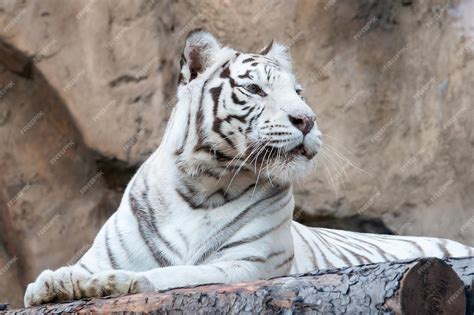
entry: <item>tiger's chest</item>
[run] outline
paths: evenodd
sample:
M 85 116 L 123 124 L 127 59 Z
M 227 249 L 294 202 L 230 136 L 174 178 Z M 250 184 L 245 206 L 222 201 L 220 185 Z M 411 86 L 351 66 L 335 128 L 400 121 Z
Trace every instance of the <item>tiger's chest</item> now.
M 239 235 L 242 231 L 234 229 L 231 225 L 232 219 L 240 213 L 224 214 L 215 209 L 211 210 L 195 210 L 178 213 L 172 216 L 163 226 L 163 232 L 166 237 L 173 240 L 173 244 L 180 255 L 176 255 L 175 264 L 190 264 L 192 265 L 201 263 L 206 260 L 211 256 L 216 257 L 215 252 L 230 239 Z
M 286 224 L 291 219 L 294 203 L 292 192 L 288 187 L 282 189 L 270 185 L 261 187 L 253 191 L 247 191 L 240 196 L 216 208 L 193 208 L 174 191 L 172 185 L 162 185 L 158 194 L 150 190 L 146 195 L 148 202 L 142 210 L 148 212 L 137 214 L 137 210 L 132 207 L 130 213 L 139 218 L 137 227 L 130 226 L 129 231 L 122 233 L 129 235 L 140 236 L 144 245 L 135 249 L 129 264 L 133 266 L 139 265 L 144 269 L 162 267 L 163 265 L 150 266 L 153 256 L 159 263 L 165 261 L 167 265 L 196 265 L 219 260 L 229 260 L 238 259 L 245 254 L 259 255 L 269 255 L 273 252 L 281 252 L 291 250 L 292 242 L 287 239 L 292 236 L 289 230 L 291 224 Z M 240 245 L 229 248 L 228 244 Z M 148 185 L 153 186 L 151 180 Z M 250 243 L 246 240 L 255 240 Z

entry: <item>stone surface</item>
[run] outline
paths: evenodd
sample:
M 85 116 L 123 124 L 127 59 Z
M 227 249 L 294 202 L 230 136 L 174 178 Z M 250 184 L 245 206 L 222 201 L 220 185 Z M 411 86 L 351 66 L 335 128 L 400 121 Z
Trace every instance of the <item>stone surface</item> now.
M 173 104 L 180 50 L 186 32 L 197 27 L 206 27 L 225 43 L 245 51 L 256 51 L 273 38 L 290 46 L 296 71 L 305 89 L 305 97 L 315 110 L 327 145 L 315 173 L 296 188 L 298 210 L 294 216 L 309 224 L 344 227 L 358 230 L 447 237 L 474 245 L 474 118 L 472 101 L 474 97 L 473 30 L 474 7 L 469 0 L 447 1 L 402 1 L 382 2 L 374 0 L 342 1 L 205 1 L 110 1 L 80 0 L 64 4 L 62 0 L 20 1 L 0 0 L 0 214 L 0 281 L 13 284 L 0 287 L 0 297 L 19 307 L 23 288 L 44 268 L 54 268 L 77 259 L 90 243 L 101 224 L 116 208 L 124 186 L 137 167 L 157 146 Z

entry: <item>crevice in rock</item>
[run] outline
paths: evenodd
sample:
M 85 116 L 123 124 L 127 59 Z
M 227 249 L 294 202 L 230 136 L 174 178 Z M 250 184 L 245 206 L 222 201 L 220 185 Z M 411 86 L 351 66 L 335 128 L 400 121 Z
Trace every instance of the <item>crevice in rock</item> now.
M 96 163 L 98 169 L 103 172 L 103 177 L 107 188 L 117 192 L 123 193 L 127 185 L 131 179 L 138 169 L 140 165 L 131 165 L 128 163 L 120 160 L 116 158 L 107 157 L 97 152 L 94 152 L 94 156 Z
M 382 219 L 364 215 L 354 215 L 342 217 L 329 214 L 320 214 L 313 215 L 306 212 L 295 206 L 294 219 L 302 224 L 314 227 L 319 227 L 353 231 L 356 232 L 373 233 L 394 235 L 393 231 L 387 227 Z
M 149 77 L 147 76 L 136 76 L 130 75 L 126 74 L 128 75 L 123 75 L 109 82 L 109 86 L 113 88 L 114 87 L 116 87 L 122 84 L 125 84 L 133 82 L 133 83 L 137 83 L 141 81 L 145 80 Z
M 33 64 L 32 59 L 27 56 L 12 46 L 8 43 L 4 41 L 0 40 L 0 61 L 9 71 L 22 77 L 29 80 L 33 80 Z

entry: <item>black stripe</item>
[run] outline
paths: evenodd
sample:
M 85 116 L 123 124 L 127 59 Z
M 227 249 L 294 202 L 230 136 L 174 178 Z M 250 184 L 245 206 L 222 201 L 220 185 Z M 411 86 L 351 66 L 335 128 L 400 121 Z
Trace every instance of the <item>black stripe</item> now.
M 365 237 L 369 237 L 369 236 L 376 239 L 381 242 L 385 243 L 390 246 L 393 245 L 393 241 L 391 242 L 385 239 L 378 239 L 372 236 L 375 236 L 373 235 L 368 235 Z M 400 258 L 392 254 L 389 255 L 391 255 L 396 258 L 394 259 L 396 260 L 400 259 Z M 388 255 L 388 252 L 384 252 L 387 253 Z
M 250 78 L 250 76 L 251 70 L 247 70 L 244 74 L 240 75 L 238 75 L 238 78 Z
M 196 127 L 196 132 L 198 135 L 198 140 L 194 151 L 198 151 L 201 146 L 202 148 L 204 141 L 204 131 L 202 130 L 202 126 L 204 118 L 203 111 L 203 102 L 205 94 L 205 89 L 210 79 L 211 80 L 215 71 L 203 84 L 201 91 L 198 110 L 197 112 L 195 125 Z M 221 77 L 226 70 L 230 73 L 229 67 L 226 67 L 221 73 Z M 217 72 L 220 69 L 216 69 Z
M 266 261 L 266 259 L 264 257 L 256 256 L 249 256 L 244 258 L 238 259 L 236 260 L 239 260 L 252 262 L 265 263 Z
M 157 249 L 154 243 L 150 242 L 147 233 L 151 234 L 150 231 L 152 229 L 149 223 L 146 219 L 143 213 L 139 208 L 138 203 L 135 197 L 129 192 L 129 198 L 130 206 L 131 210 L 135 217 L 137 221 L 140 234 L 144 242 L 150 251 L 150 252 L 160 266 L 170 266 L 171 264 L 169 260 L 165 257 L 161 251 Z
M 255 108 L 256 107 L 251 107 L 249 111 L 246 113 L 242 115 L 228 115 L 225 119 L 225 121 L 230 122 L 231 119 L 235 119 L 241 122 L 241 123 L 245 123 L 246 121 L 245 119 L 252 113 Z
M 214 87 L 209 90 L 213 101 L 214 106 L 213 107 L 213 113 L 216 118 L 218 114 L 218 105 L 220 96 L 223 88 L 223 84 L 220 85 L 216 87 Z
M 260 58 L 266 60 L 267 63 L 271 65 L 273 65 L 279 68 L 279 66 L 278 62 L 274 59 L 267 56 L 265 56 L 261 55 Z
M 176 231 L 177 233 L 185 244 L 186 245 L 186 249 L 189 249 L 189 241 L 187 237 L 182 231 L 183 230 L 177 229 Z
M 340 235 L 335 231 L 329 230 L 326 229 L 325 231 L 332 234 L 334 236 L 330 236 L 330 237 L 338 239 L 342 242 L 346 242 L 348 241 L 344 237 L 350 238 L 350 246 L 354 247 L 359 250 L 368 253 L 369 255 L 373 255 L 373 253 L 363 246 L 357 243 L 357 241 L 361 241 L 353 236 L 353 235 L 348 236 L 344 236 Z M 381 255 L 383 259 L 388 261 L 389 259 L 388 258 L 382 250 L 373 244 L 366 242 L 362 242 L 364 243 L 375 249 L 379 255 Z M 393 257 L 393 260 L 396 260 L 396 257 Z M 365 257 L 364 258 L 368 260 L 368 259 L 369 258 Z
M 270 67 L 267 65 L 266 64 L 264 68 L 266 75 L 267 73 L 267 80 L 269 83 L 270 79 Z
M 156 223 L 156 217 L 154 216 L 155 210 L 151 205 L 149 200 L 148 197 L 148 185 L 145 178 L 144 179 L 145 189 L 142 193 L 142 197 L 145 203 L 146 213 L 147 211 L 148 216 L 147 220 L 151 221 L 151 225 L 153 228 L 154 236 L 156 236 L 167 248 L 170 251 L 176 255 L 181 259 L 182 257 L 178 250 L 161 234 Z
M 278 269 L 292 262 L 294 258 L 294 253 L 286 259 L 281 263 L 275 266 L 275 269 Z
M 80 280 L 78 279 L 76 279 L 76 285 L 79 290 L 80 296 L 79 298 L 85 298 L 87 295 L 85 291 L 85 289 L 84 291 L 80 284 Z
M 365 263 L 370 263 L 369 259 L 366 257 L 360 255 L 356 252 L 351 249 L 346 247 L 342 245 L 340 246 L 343 250 L 344 249 L 356 259 L 356 263 L 357 265 L 361 265 Z
M 224 269 L 220 267 L 215 265 L 210 265 L 212 266 L 222 273 L 227 276 L 227 274 Z
M 250 95 L 252 94 L 248 92 L 242 87 L 238 87 L 238 91 L 248 97 L 252 96 Z
M 233 88 L 236 86 L 235 81 L 231 76 L 230 73 L 230 69 L 231 68 L 227 67 L 221 73 L 220 77 L 223 78 L 228 79 L 229 81 L 230 86 Z
M 249 206 L 236 216 L 231 222 L 227 223 L 224 227 L 219 230 L 222 231 L 238 222 L 243 219 L 248 212 L 255 206 L 262 202 L 277 196 L 281 193 L 280 191 L 276 191 L 276 193 L 273 193 L 257 202 Z
M 219 99 L 222 91 L 223 85 L 222 83 L 221 85 L 210 89 L 210 91 L 212 98 L 214 104 L 213 109 L 214 120 L 212 130 L 218 134 L 225 141 L 231 146 L 231 148 L 235 149 L 235 145 L 234 144 L 227 136 L 223 134 L 221 130 L 221 126 L 223 121 L 222 119 L 218 118 L 218 111 Z
M 207 196 L 203 201 L 199 203 L 195 203 L 192 199 L 196 194 L 196 192 L 191 192 L 191 197 L 183 192 L 181 189 L 177 188 L 176 189 L 177 192 L 186 203 L 193 209 L 206 209 L 210 208 L 206 205 L 210 198 L 212 198 L 217 195 L 221 194 L 224 202 L 221 206 L 226 203 L 236 200 L 242 196 L 255 186 L 255 184 L 248 185 L 246 188 L 236 195 L 231 197 L 225 192 L 225 190 L 221 188 L 215 191 L 211 194 Z
M 247 170 L 251 170 L 244 165 L 229 165 L 227 166 L 217 166 L 218 169 L 225 170 L 230 172 L 237 171 L 242 167 L 246 168 Z M 236 164 L 239 160 L 241 162 L 245 162 L 240 159 L 236 159 Z
M 236 147 L 234 143 L 223 133 L 222 134 L 221 128 L 222 124 L 225 120 L 215 117 L 212 129 L 215 132 L 225 141 L 227 142 L 232 149 L 236 149 Z
M 205 82 L 201 91 L 200 102 L 198 110 L 196 114 L 195 123 L 195 131 L 197 135 L 197 141 L 195 149 L 196 152 L 198 147 L 203 143 L 205 138 L 204 131 L 202 127 L 204 120 L 204 116 L 202 108 L 202 104 L 204 96 L 204 90 L 205 84 L 206 86 L 207 80 L 206 83 Z
M 326 247 L 326 250 L 330 252 L 335 256 L 343 260 L 346 265 L 350 265 L 350 261 L 347 258 L 347 257 L 342 254 L 341 253 L 338 249 L 333 246 L 330 245 L 322 235 L 321 236 L 318 229 L 317 233 L 314 234 L 319 240 L 322 244 L 322 245 Z M 325 251 L 320 248 L 320 252 L 323 256 Z M 337 254 L 335 250 L 337 250 L 338 253 Z M 328 260 L 330 263 L 329 259 Z
M 277 225 L 272 227 L 253 236 L 243 238 L 243 239 L 229 243 L 220 248 L 219 251 L 225 250 L 234 247 L 261 239 L 270 233 L 276 230 L 282 226 L 287 222 L 289 221 L 289 218 L 285 218 L 284 220 Z
M 217 180 L 219 180 L 221 178 L 220 174 L 216 173 L 209 169 L 206 169 L 202 171 L 202 175 L 213 178 Z
M 80 262 L 78 264 L 79 268 L 80 267 L 86 271 L 90 274 L 92 274 L 90 275 L 94 274 L 84 263 Z
M 294 228 L 297 235 L 301 238 L 308 248 L 310 253 L 313 258 L 313 263 L 314 269 L 319 269 L 318 259 L 317 261 L 316 256 L 316 255 L 313 250 L 313 248 L 309 244 L 308 240 L 305 239 L 301 233 L 296 227 L 297 226 L 293 224 L 293 228 Z M 327 260 L 328 259 L 324 256 L 323 255 L 323 259 Z M 329 264 L 327 264 L 328 268 L 329 266 Z M 333 267 L 335 266 L 330 266 Z M 329 261 L 327 262 L 329 263 Z
M 440 243 L 437 243 L 437 244 L 439 248 L 442 252 L 443 253 L 443 257 L 449 257 L 450 255 L 449 251 L 447 250 L 446 241 L 445 239 L 439 239 Z
M 224 203 L 227 203 L 239 198 L 246 193 L 252 188 L 256 185 L 255 184 L 251 184 L 234 196 L 233 197 L 229 197 L 229 195 L 223 190 L 225 189 L 220 189 L 216 191 L 207 198 L 205 202 L 207 202 L 208 199 L 217 194 L 222 194 L 222 195 L 224 199 Z
M 289 194 L 288 196 L 289 196 L 288 200 L 284 202 L 281 206 L 275 207 L 270 211 L 264 213 L 267 215 L 273 214 L 284 209 L 293 199 L 293 194 Z
M 212 253 L 222 246 L 225 241 L 224 235 L 232 235 L 236 233 L 243 225 L 247 223 L 244 219 L 248 217 L 249 213 L 256 207 L 260 204 L 279 195 L 281 192 L 277 190 L 271 190 L 266 196 L 252 204 L 247 207 L 243 210 L 230 221 L 210 237 L 207 239 L 207 243 L 213 240 L 214 245 L 208 248 L 197 260 L 195 264 L 199 264 L 203 262 Z
M 168 250 L 176 255 L 180 258 L 182 258 L 181 253 L 179 253 L 177 249 L 173 247 L 169 241 L 161 234 L 158 228 L 155 215 L 154 216 L 155 210 L 151 205 L 150 201 L 148 198 L 148 193 L 149 189 L 148 184 L 145 177 L 144 179 L 143 177 L 143 182 L 145 185 L 145 189 L 142 193 L 143 200 L 145 201 L 146 210 L 147 210 L 153 229 L 156 235 L 160 240 L 168 249 Z
M 327 261 L 328 264 L 331 265 L 332 268 L 335 268 L 335 266 L 327 257 L 324 250 L 323 251 L 321 247 L 324 246 L 326 246 L 327 251 L 334 255 L 334 256 L 338 257 L 338 254 L 335 252 L 329 247 L 328 248 L 326 243 L 326 245 L 322 244 L 324 243 L 321 239 L 321 235 L 318 234 L 319 231 L 315 231 L 314 235 L 321 243 L 321 245 L 323 246 L 318 246 L 318 245 L 314 239 L 313 241 L 316 246 L 320 251 L 319 252 Z
M 184 201 L 193 209 L 198 209 L 199 207 L 199 205 L 193 202 L 192 197 L 191 198 L 179 188 L 177 188 L 175 189 L 178 194 L 182 199 Z
M 111 250 L 109 240 L 108 233 L 109 235 L 109 225 L 107 225 L 106 228 L 105 235 L 105 239 L 106 251 L 110 262 L 113 270 L 115 270 L 120 269 Z
M 126 246 L 125 242 L 121 233 L 118 227 L 118 223 L 117 218 L 118 217 L 117 213 L 115 214 L 114 215 L 114 228 L 117 236 L 119 240 L 119 245 L 120 243 L 121 247 L 128 257 L 130 257 L 130 254 Z
M 261 116 L 263 112 L 263 107 L 262 110 L 249 121 L 248 126 L 246 129 L 246 133 L 249 133 L 252 129 L 251 130 L 252 123 L 256 120 Z
M 215 160 L 222 162 L 227 162 L 233 160 L 234 158 L 228 156 L 216 149 L 207 144 L 198 144 L 200 145 L 196 145 L 195 149 L 196 153 L 198 151 L 202 151 L 206 153 L 211 155 Z M 240 157 L 239 159 L 235 159 L 241 161 Z
M 411 245 L 420 251 L 421 256 L 425 257 L 430 255 L 426 255 L 423 248 L 417 243 L 415 241 L 409 240 L 393 237 L 393 236 L 388 238 L 383 236 L 384 235 L 371 235 L 369 236 L 377 239 L 381 239 L 384 240 L 390 244 L 392 244 L 391 241 L 398 241 L 407 243 Z
M 194 185 L 190 184 L 187 180 L 183 179 L 181 181 L 186 191 L 183 191 L 180 187 L 176 187 L 176 191 L 180 194 L 184 201 L 186 201 L 191 208 L 196 209 L 200 207 L 200 204 L 195 203 L 193 199 L 198 193 L 195 188 Z
M 287 251 L 281 250 L 279 251 L 277 251 L 273 252 L 266 257 L 267 260 L 271 259 L 271 258 L 279 256 L 285 253 Z
M 359 238 L 356 236 L 352 235 L 351 237 L 356 240 L 360 242 L 368 245 L 372 247 L 376 250 L 378 254 L 382 256 L 382 258 L 386 260 L 387 261 L 396 260 L 398 259 L 396 256 L 392 254 L 382 250 L 379 246 L 364 240 Z
M 358 264 L 363 264 L 365 259 L 366 264 L 367 263 L 371 262 L 370 261 L 368 258 L 359 254 L 346 246 L 345 247 L 345 242 L 346 244 L 347 240 L 341 239 L 339 235 L 335 233 L 331 233 L 336 236 L 336 238 L 340 240 L 341 244 L 339 247 L 345 250 L 351 254 L 353 255 L 353 256 L 356 260 Z M 330 230 L 325 230 L 322 232 L 330 232 Z M 352 243 L 348 245 L 351 246 L 355 246 Z M 329 236 L 328 236 L 328 237 L 332 238 Z
M 245 101 L 242 101 L 238 99 L 237 95 L 233 92 L 232 93 L 231 97 L 233 102 L 238 105 L 244 105 L 248 102 Z
M 205 176 L 213 178 L 218 180 L 219 178 L 220 180 L 221 176 L 219 173 L 213 171 L 216 169 L 214 168 L 210 169 L 206 169 L 202 170 L 200 174 Z M 184 165 L 178 163 L 177 165 L 177 169 L 182 173 L 182 175 L 186 176 L 188 175 L 187 171 L 187 168 L 183 166 Z M 164 204 L 164 200 L 162 200 L 161 203 Z

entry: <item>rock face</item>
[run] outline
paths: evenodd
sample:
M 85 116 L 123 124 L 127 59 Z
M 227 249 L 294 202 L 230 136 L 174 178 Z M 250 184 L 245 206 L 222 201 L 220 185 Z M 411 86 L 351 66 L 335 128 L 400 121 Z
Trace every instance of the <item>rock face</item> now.
M 141 162 L 158 146 L 168 116 L 173 105 L 179 59 L 185 34 L 195 27 L 205 27 L 227 44 L 244 51 L 256 51 L 273 38 L 290 46 L 296 71 L 305 89 L 305 97 L 315 110 L 327 145 L 315 173 L 296 188 L 297 207 L 296 218 L 309 224 L 394 233 L 446 237 L 474 245 L 474 118 L 472 100 L 474 96 L 473 29 L 474 5 L 469 1 L 402 1 L 382 2 L 374 0 L 344 1 L 276 1 L 237 2 L 210 0 L 198 1 L 76 1 L 65 4 L 61 0 L 15 1 L 0 0 L 0 273 L 0 282 L 12 284 L 0 287 L 0 298 L 16 306 L 20 305 L 23 288 L 42 270 L 74 262 L 86 250 L 102 223 L 116 208 L 125 185 Z

